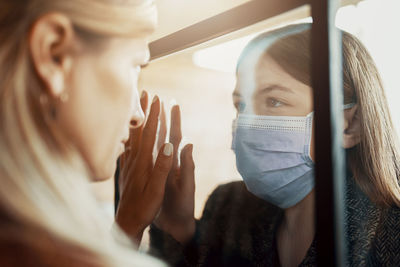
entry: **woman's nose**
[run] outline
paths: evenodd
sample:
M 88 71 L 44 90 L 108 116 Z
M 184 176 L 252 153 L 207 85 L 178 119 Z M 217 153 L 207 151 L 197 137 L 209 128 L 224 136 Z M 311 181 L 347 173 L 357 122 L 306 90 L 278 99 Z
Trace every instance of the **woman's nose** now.
M 139 106 L 138 109 L 135 110 L 133 114 L 130 122 L 130 126 L 131 128 L 135 128 L 139 127 L 144 123 L 145 117 L 144 113 L 142 109 L 139 104 Z

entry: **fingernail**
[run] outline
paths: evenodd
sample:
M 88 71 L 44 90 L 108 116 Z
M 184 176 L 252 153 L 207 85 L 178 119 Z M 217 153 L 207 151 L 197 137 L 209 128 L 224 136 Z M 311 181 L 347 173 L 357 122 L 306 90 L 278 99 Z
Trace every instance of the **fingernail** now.
M 173 145 L 170 143 L 166 143 L 163 150 L 163 154 L 166 156 L 170 156 L 172 154 L 173 150 Z
M 158 100 L 158 96 L 156 94 L 153 99 L 152 103 L 154 103 Z
M 145 93 L 144 89 L 141 94 L 141 97 L 139 98 L 143 99 L 144 98 L 146 93 Z
M 193 144 L 189 144 L 188 147 L 188 151 L 190 156 L 191 155 L 192 157 L 193 151 Z

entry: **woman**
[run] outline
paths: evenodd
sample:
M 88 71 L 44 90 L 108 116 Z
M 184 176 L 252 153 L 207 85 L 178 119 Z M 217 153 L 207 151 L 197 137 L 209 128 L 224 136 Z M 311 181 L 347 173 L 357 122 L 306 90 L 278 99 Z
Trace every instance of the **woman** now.
M 0 221 L 0 266 L 104 266 L 161 265 L 159 261 L 133 251 L 134 242 L 139 242 L 143 229 L 151 222 L 161 206 L 165 182 L 173 162 L 173 148 L 171 143 L 163 144 L 154 167 L 150 158 L 156 134 L 154 128 L 160 112 L 160 101 L 156 96 L 153 101 L 147 124 L 143 127 L 144 116 L 139 101 L 137 89 L 137 80 L 141 66 L 147 63 L 149 56 L 147 37 L 153 31 L 156 21 L 156 11 L 153 2 L 145 0 L 114 1 L 110 0 L 83 1 L 79 0 L 26 0 L 16 1 L 0 0 Z M 112 237 L 91 191 L 89 181 L 103 180 L 113 176 L 117 159 L 123 151 L 129 137 L 129 128 L 140 127 L 136 131 L 141 132 L 139 151 L 125 159 L 143 163 L 131 164 L 121 186 L 122 195 L 114 229 L 116 237 Z M 142 99 L 148 100 L 145 92 Z
M 201 219 L 196 222 L 195 230 L 170 231 L 171 220 L 157 220 L 151 231 L 152 246 L 153 252 L 174 265 L 198 266 L 315 266 L 316 262 L 314 192 L 313 111 L 310 64 L 310 24 L 297 24 L 288 26 L 262 34 L 251 41 L 241 54 L 237 68 L 237 83 L 233 98 L 238 115 L 234 122 L 232 147 L 236 155 L 237 167 L 244 181 L 221 185 L 212 193 L 207 202 Z M 343 145 L 347 153 L 348 173 L 346 191 L 346 217 L 348 246 L 349 250 L 348 260 L 349 266 L 399 266 L 400 226 L 399 152 L 381 81 L 375 65 L 363 45 L 352 35 L 343 32 L 344 116 Z M 187 215 L 186 225 L 193 223 L 194 218 Z

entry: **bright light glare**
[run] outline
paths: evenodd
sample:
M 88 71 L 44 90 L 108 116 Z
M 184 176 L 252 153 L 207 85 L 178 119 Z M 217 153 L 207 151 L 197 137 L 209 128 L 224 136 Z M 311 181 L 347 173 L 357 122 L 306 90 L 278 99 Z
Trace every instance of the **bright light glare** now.
M 194 64 L 200 67 L 217 71 L 232 73 L 235 73 L 236 63 L 241 52 L 249 41 L 259 33 L 255 33 L 250 35 L 237 39 L 214 46 L 203 49 L 196 51 L 193 55 L 193 60 Z
M 241 38 L 226 42 L 221 44 L 206 48 L 200 50 L 195 52 L 192 59 L 195 65 L 204 68 L 222 72 L 231 73 L 235 73 L 236 68 L 236 64 L 241 52 L 250 40 L 256 36 L 265 31 L 261 31 L 246 36 Z M 303 19 L 292 22 L 293 23 L 297 23 L 312 22 L 311 16 L 307 18 Z

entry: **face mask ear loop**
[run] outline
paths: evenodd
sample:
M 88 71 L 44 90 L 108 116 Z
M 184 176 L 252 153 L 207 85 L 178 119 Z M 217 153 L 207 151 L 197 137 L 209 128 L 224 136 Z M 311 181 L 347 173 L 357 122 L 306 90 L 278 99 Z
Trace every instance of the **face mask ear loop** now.
M 235 140 L 236 136 L 237 124 L 237 119 L 234 119 L 232 122 L 232 137 L 231 150 L 235 151 Z
M 313 163 L 310 152 L 311 147 L 312 127 L 312 123 L 313 119 L 314 111 L 312 111 L 306 116 L 307 118 L 311 117 L 311 119 L 307 120 L 308 121 L 306 122 L 311 124 L 311 126 L 307 125 L 309 130 L 308 136 L 307 137 L 309 141 L 308 144 L 308 151 L 306 151 L 306 152 L 308 156 L 309 161 L 313 164 Z M 349 109 L 354 107 L 357 104 L 354 102 L 346 104 L 345 104 L 342 106 L 343 110 Z
M 313 121 L 314 111 L 311 111 L 306 117 L 306 140 L 307 146 L 305 146 L 304 156 L 307 164 L 311 167 L 312 167 L 314 163 L 311 157 L 311 149 L 312 129 Z

